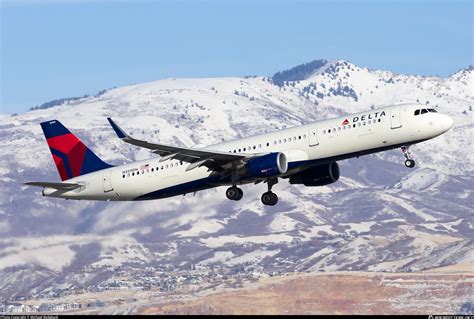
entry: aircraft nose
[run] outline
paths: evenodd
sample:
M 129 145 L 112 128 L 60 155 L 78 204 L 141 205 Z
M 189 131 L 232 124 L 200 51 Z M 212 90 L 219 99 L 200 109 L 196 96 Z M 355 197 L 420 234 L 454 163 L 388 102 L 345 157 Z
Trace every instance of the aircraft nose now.
M 450 116 L 446 115 L 443 114 L 442 116 L 441 123 L 444 130 L 447 131 L 453 127 L 454 121 Z

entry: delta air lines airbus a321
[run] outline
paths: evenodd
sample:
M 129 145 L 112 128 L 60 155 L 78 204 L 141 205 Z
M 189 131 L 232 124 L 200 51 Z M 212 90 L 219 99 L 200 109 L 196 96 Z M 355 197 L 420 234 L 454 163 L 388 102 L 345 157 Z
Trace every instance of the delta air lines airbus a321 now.
M 279 198 L 271 190 L 281 177 L 289 180 L 290 184 L 301 184 L 305 186 L 321 186 L 336 182 L 340 176 L 337 161 L 392 149 L 401 148 L 405 158 L 405 165 L 410 168 L 415 166 L 415 161 L 410 157 L 409 146 L 441 135 L 453 126 L 453 119 L 432 109 L 417 105 L 403 105 L 387 107 L 237 140 L 217 144 L 202 148 L 186 148 L 153 143 L 136 139 L 126 134 L 112 119 L 107 118 L 115 132 L 122 141 L 141 147 L 149 149 L 160 157 L 118 166 L 109 165 L 103 161 L 57 120 L 53 120 L 41 123 L 42 128 L 62 182 L 28 182 L 24 184 L 44 187 L 42 192 L 44 196 L 73 199 L 117 201 L 152 200 L 190 193 L 214 187 L 228 185 L 226 195 L 228 199 L 239 201 L 244 194 L 238 185 L 253 183 L 266 182 L 269 190 L 260 197 L 264 205 L 274 206 Z

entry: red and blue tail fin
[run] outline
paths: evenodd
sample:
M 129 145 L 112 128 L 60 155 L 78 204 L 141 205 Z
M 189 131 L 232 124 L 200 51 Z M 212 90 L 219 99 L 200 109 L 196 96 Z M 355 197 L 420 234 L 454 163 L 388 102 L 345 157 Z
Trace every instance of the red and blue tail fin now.
M 75 177 L 96 171 L 111 167 L 112 166 L 104 162 L 96 155 L 82 142 L 57 120 L 40 123 L 45 136 L 54 161 L 62 181 Z

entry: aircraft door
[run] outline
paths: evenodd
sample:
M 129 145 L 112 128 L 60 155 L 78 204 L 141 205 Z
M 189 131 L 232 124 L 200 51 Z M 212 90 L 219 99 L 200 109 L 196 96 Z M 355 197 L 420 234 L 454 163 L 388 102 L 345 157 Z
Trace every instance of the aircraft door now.
M 315 146 L 319 144 L 317 133 L 317 128 L 313 128 L 309 130 L 309 146 Z
M 111 181 L 111 176 L 112 172 L 109 168 L 108 170 L 105 170 L 103 174 L 103 188 L 104 192 L 108 192 L 113 190 L 113 189 Z
M 402 108 L 395 108 L 391 110 L 391 128 L 394 129 L 399 128 L 402 126 L 400 117 L 401 109 Z

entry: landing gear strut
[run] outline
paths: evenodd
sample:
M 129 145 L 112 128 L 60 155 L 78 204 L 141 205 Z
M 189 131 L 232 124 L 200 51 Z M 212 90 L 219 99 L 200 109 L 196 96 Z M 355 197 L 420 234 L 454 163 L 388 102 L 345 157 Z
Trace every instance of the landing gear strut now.
M 228 199 L 237 201 L 243 198 L 243 191 L 239 188 L 236 186 L 237 180 L 238 182 L 237 168 L 235 163 L 232 163 L 231 180 L 233 186 L 228 188 L 226 191 L 226 195 Z
M 275 193 L 271 192 L 271 190 L 272 186 L 279 182 L 277 178 L 267 179 L 268 189 L 268 191 L 264 193 L 261 197 L 261 200 L 264 205 L 272 206 L 276 205 L 278 201 L 278 197 Z
M 405 166 L 409 168 L 413 168 L 415 165 L 415 161 L 412 159 L 411 158 L 410 154 L 411 154 L 409 150 L 409 146 L 402 146 L 401 149 L 403 153 L 405 158 L 406 158 L 405 162 Z

